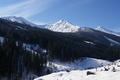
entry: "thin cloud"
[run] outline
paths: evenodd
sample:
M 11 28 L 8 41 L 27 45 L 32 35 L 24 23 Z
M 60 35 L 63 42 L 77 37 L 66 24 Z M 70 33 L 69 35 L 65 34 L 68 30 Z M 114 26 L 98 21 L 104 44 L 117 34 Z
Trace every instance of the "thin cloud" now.
M 9 5 L 5 7 L 1 7 L 0 9 L 1 13 L 0 11 L 0 16 L 22 16 L 28 18 L 33 16 L 41 12 L 42 12 L 47 9 L 52 5 L 54 5 L 52 4 L 56 1 L 54 0 L 26 0 L 26 1 L 15 4 Z

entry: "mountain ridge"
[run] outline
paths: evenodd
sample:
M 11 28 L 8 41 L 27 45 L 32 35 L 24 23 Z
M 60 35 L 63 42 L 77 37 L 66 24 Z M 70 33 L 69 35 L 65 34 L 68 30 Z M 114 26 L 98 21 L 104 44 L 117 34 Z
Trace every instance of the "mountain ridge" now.
M 66 20 L 62 19 L 52 24 L 45 25 L 47 24 L 43 25 L 38 25 L 31 22 L 22 17 L 10 16 L 6 16 L 8 17 L 0 17 L 3 19 L 8 20 L 13 22 L 17 22 L 22 24 L 26 24 L 32 26 L 32 27 L 43 28 L 48 29 L 52 31 L 66 33 L 72 33 L 82 31 L 86 31 L 87 29 L 87 31 L 91 29 L 97 30 L 103 32 L 110 34 L 117 35 L 115 36 L 120 36 L 120 34 L 119 33 L 105 28 L 100 26 L 98 26 L 95 28 L 86 27 L 82 27 L 75 25 L 70 22 Z

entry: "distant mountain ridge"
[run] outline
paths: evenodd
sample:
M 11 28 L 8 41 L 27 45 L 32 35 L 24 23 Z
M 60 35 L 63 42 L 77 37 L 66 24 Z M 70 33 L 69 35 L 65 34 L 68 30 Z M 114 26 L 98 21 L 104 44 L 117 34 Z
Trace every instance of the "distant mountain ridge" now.
M 118 36 L 120 36 L 120 34 L 116 32 L 106 29 L 100 26 L 99 26 L 94 29 L 100 31 L 110 34 L 112 34 Z
M 59 32 L 67 33 L 70 32 L 75 32 L 88 30 L 91 28 L 87 27 L 81 27 L 74 25 L 70 22 L 65 20 L 60 20 L 52 24 L 44 25 L 38 25 L 31 22 L 22 17 L 10 16 L 6 17 L 0 17 L 3 19 L 10 20 L 8 21 L 16 22 L 20 23 L 25 24 L 36 27 L 48 29 L 52 31 Z M 120 34 L 116 32 L 106 29 L 103 27 L 99 26 L 94 29 L 93 27 L 92 29 L 96 30 L 110 34 L 117 35 L 115 36 L 120 36 Z
M 56 23 L 52 24 L 54 25 L 58 25 L 58 28 L 60 24 L 64 25 L 59 27 L 66 27 L 67 24 L 68 31 L 67 32 L 59 31 L 50 30 L 48 27 L 50 26 L 48 25 L 44 27 L 46 28 L 38 28 L 37 26 L 33 27 L 34 26 L 27 25 L 23 23 L 14 22 L 9 20 L 3 19 L 0 18 L 0 36 L 3 37 L 10 37 L 15 38 L 16 41 L 21 41 L 24 43 L 33 44 L 40 44 L 41 47 L 47 50 L 49 50 L 52 55 L 54 54 L 54 55 L 56 59 L 56 55 L 59 55 L 58 58 L 63 60 L 67 58 L 62 58 L 66 56 L 62 56 L 65 55 L 69 55 L 68 60 L 72 59 L 71 58 L 71 56 L 84 57 L 92 57 L 106 59 L 118 59 L 119 57 L 120 56 L 115 56 L 115 58 L 110 55 L 107 55 L 111 53 L 112 55 L 112 51 L 110 50 L 116 50 L 120 51 L 120 37 L 115 35 L 111 34 L 98 30 L 92 28 L 84 27 L 79 27 L 75 28 L 73 32 L 70 32 L 69 29 L 71 30 L 71 26 L 73 27 L 75 26 L 67 21 L 60 21 Z M 117 52 L 116 54 L 118 54 Z M 69 27 L 68 26 L 69 24 Z M 62 54 L 63 53 L 65 54 Z M 105 54 L 102 54 L 103 53 Z
M 25 24 L 33 26 L 37 26 L 37 25 L 29 21 L 22 17 L 10 16 L 6 17 L 0 17 L 3 19 L 8 20 L 13 22 L 17 22 L 23 24 Z

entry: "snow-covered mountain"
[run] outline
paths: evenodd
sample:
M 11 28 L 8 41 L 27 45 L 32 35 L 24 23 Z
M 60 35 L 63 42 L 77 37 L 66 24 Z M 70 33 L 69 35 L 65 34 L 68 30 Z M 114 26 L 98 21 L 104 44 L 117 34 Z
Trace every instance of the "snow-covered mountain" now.
M 56 32 L 77 32 L 79 28 L 80 27 L 76 26 L 65 20 L 60 20 L 55 23 L 46 27 L 46 28 Z
M 36 27 L 49 29 L 49 30 L 57 32 L 65 32 L 63 33 L 68 32 L 72 32 L 83 31 L 87 31 L 91 29 L 88 27 L 81 27 L 74 25 L 68 21 L 64 20 L 60 20 L 52 24 L 44 25 L 38 25 L 31 22 L 22 17 L 10 16 L 6 16 L 8 17 L 0 17 L 3 19 L 9 20 L 13 22 L 16 22 L 29 25 L 33 27 L 33 26 Z M 110 34 L 117 35 L 115 36 L 120 36 L 120 34 L 116 32 L 106 29 L 100 26 L 99 26 L 96 28 L 94 29 L 96 30 Z
M 112 34 L 118 36 L 120 36 L 120 34 L 116 32 L 106 29 L 100 26 L 99 26 L 94 29 L 100 31 L 110 34 Z
M 10 16 L 6 16 L 8 17 L 0 17 L 3 19 L 8 20 L 13 22 L 17 22 L 22 24 L 26 24 L 32 26 L 32 27 L 35 26 L 39 26 L 29 21 L 22 17 Z
M 31 26 L 34 27 L 32 26 L 36 27 L 49 29 L 49 30 L 57 32 L 77 32 L 79 28 L 80 27 L 76 26 L 65 20 L 60 20 L 52 24 L 44 25 L 38 25 L 31 22 L 22 17 L 10 16 L 6 16 L 8 17 L 0 17 L 3 19 L 8 20 L 13 22 L 17 22 L 22 24 L 26 24 Z

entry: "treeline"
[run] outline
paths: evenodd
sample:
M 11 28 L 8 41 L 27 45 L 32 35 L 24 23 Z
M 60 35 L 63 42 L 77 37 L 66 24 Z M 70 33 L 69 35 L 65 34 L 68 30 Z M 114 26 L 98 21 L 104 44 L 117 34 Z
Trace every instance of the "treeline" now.
M 74 43 L 70 42 L 72 43 L 62 42 L 63 41 L 59 42 L 55 41 L 57 42 L 53 42 L 48 44 L 48 48 L 49 52 L 47 53 L 51 56 L 49 57 L 53 59 L 58 59 L 62 61 L 73 61 L 77 59 L 80 59 L 82 57 L 89 57 L 101 59 L 113 61 L 119 59 L 120 57 L 120 46 L 108 46 L 101 44 L 97 44 L 93 46 L 92 45 L 84 44 L 84 46 L 80 47 L 81 45 L 78 46 L 77 44 L 75 47 Z M 81 44 L 83 44 L 82 42 Z
M 14 40 L 14 38 L 4 38 L 4 41 L 1 43 L 0 41 L 0 78 L 1 76 L 5 76 L 9 77 L 9 80 L 21 80 L 22 77 L 30 73 L 32 73 L 39 76 L 43 74 L 44 68 L 46 68 L 47 58 L 46 54 L 41 53 L 43 52 L 35 53 L 27 50 L 24 48 L 23 50 L 22 44 L 24 44 L 18 41 Z

